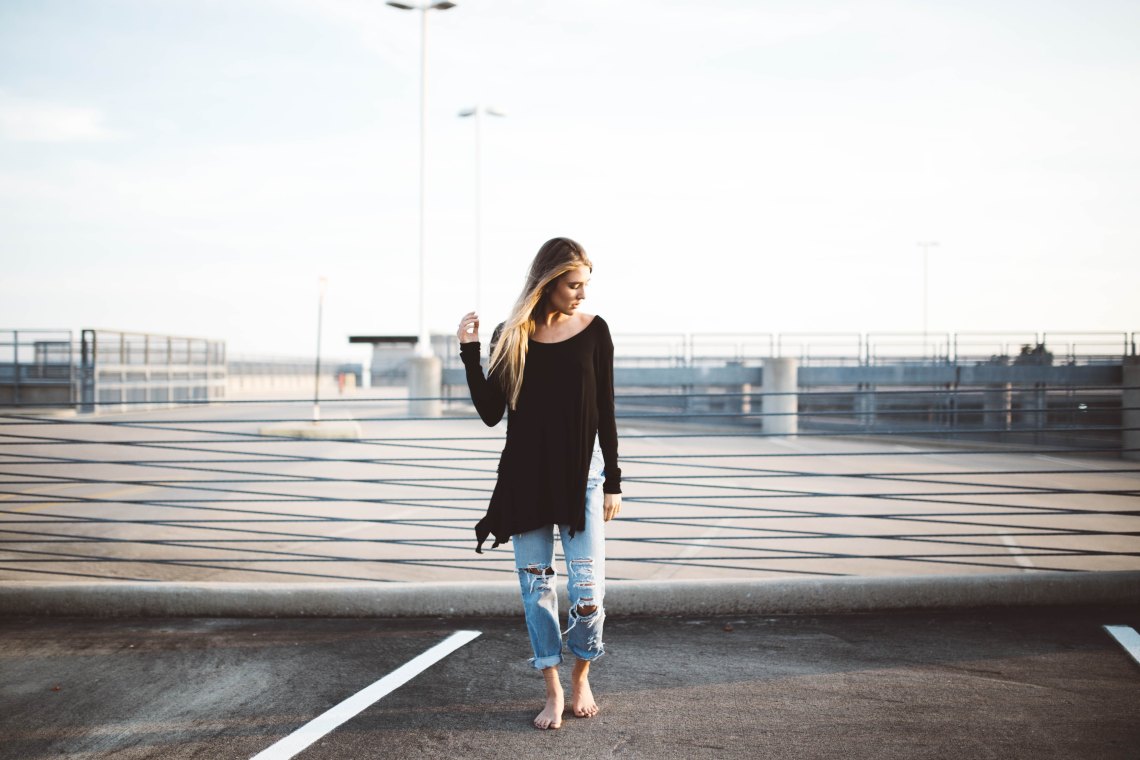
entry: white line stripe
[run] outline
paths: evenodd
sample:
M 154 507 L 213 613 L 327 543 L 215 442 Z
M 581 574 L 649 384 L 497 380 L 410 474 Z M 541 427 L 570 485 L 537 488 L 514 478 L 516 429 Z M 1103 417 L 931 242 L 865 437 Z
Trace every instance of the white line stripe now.
M 1044 455 L 1035 455 L 1035 459 L 1059 464 L 1093 470 L 1100 469 L 1100 466 L 1096 464 L 1090 464 L 1072 460 L 1061 459 Z
M 362 690 L 333 707 L 268 748 L 254 756 L 251 760 L 288 760 L 336 728 L 462 646 L 477 638 L 481 631 L 458 631 L 440 643 L 434 646 Z
M 1128 626 L 1116 625 L 1105 625 L 1104 628 L 1125 650 L 1139 665 L 1140 663 L 1140 633 Z
M 689 559 L 695 556 L 703 550 L 711 541 L 715 536 L 722 532 L 723 528 L 719 524 L 706 530 L 698 540 L 691 543 L 681 552 L 677 556 L 678 559 Z
M 1028 569 L 1035 568 L 1032 562 L 1028 557 L 1024 556 L 1025 552 L 1008 534 L 1001 534 L 1002 541 L 1007 546 L 1009 551 L 1017 563 L 1022 567 Z

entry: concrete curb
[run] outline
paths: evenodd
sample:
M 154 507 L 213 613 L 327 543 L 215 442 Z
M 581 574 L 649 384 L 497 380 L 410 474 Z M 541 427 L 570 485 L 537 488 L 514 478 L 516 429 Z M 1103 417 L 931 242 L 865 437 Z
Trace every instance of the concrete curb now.
M 938 576 L 857 577 L 747 580 L 641 581 L 613 581 L 607 584 L 606 609 L 611 614 L 650 615 L 807 614 L 1003 607 L 1140 604 L 1140 571 L 1047 572 Z M 335 617 L 416 617 L 513 616 L 520 613 L 519 591 L 516 582 L 324 584 L 65 582 L 0 581 L 0 616 Z

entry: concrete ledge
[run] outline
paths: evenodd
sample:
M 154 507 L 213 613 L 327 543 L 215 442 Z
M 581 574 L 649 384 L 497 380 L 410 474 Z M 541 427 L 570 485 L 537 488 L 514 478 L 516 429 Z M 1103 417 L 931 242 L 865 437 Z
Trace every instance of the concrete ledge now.
M 1001 607 L 1140 604 L 1140 571 L 1113 572 L 1042 572 L 975 575 L 813 578 L 742 581 L 616 581 L 608 583 L 605 607 L 610 614 L 665 615 L 762 614 L 804 614 Z M 70 582 L 1 581 L 0 586 L 0 616 L 42 616 L 309 617 L 445 617 L 518 615 L 521 611 L 518 584 L 512 581 L 477 583 L 270 584 L 260 583 Z
M 73 406 L 66 408 L 62 408 L 58 405 L 54 406 L 36 407 L 10 406 L 0 405 L 0 416 L 34 416 L 68 418 L 72 418 L 77 416 L 77 411 Z

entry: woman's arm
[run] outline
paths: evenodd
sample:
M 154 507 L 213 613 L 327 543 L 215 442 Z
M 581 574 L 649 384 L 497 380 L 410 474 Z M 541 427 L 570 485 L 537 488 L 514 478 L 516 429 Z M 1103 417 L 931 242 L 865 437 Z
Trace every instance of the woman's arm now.
M 603 456 L 605 476 L 602 490 L 606 494 L 620 494 L 621 471 L 618 465 L 618 444 L 614 396 L 613 371 L 614 349 L 608 325 L 602 320 L 598 336 L 595 370 L 597 387 L 596 392 L 598 415 L 598 431 L 599 441 Z M 599 315 L 594 319 L 602 319 Z
M 485 378 L 480 361 L 480 341 L 460 342 L 460 355 L 464 365 L 467 382 L 472 400 L 483 422 L 490 427 L 497 425 L 503 417 L 506 405 L 505 395 L 497 374 Z M 491 345 L 493 351 L 501 330 L 501 324 L 494 332 Z

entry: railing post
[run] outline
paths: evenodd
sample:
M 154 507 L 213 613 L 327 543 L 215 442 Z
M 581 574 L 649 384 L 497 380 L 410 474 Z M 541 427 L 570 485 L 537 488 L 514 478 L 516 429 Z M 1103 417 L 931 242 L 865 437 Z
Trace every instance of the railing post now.
M 74 407 L 77 401 L 76 374 L 76 368 L 74 360 L 74 341 L 71 332 L 68 330 L 67 339 L 67 357 L 68 377 L 69 395 L 68 402 L 69 406 Z
M 20 376 L 21 372 L 19 352 L 19 330 L 13 330 L 13 367 L 14 371 L 13 404 L 16 406 L 20 406 L 22 402 L 21 395 L 21 380 Z
M 96 336 L 94 330 L 82 329 L 81 337 L 80 394 L 80 412 L 92 414 L 95 410 L 96 393 L 95 384 L 95 368 Z
M 117 393 L 117 399 L 119 403 L 118 409 L 120 412 L 129 410 L 124 402 L 127 401 L 127 385 L 129 354 L 129 350 L 126 333 L 119 333 L 118 349 L 119 357 L 119 367 L 117 384 L 118 388 Z
M 1140 461 L 1140 357 L 1133 356 L 1124 358 L 1123 365 L 1123 388 L 1121 396 L 1122 413 L 1121 417 L 1123 458 L 1132 461 Z
M 798 361 L 793 358 L 771 358 L 764 361 L 763 369 L 763 428 L 766 433 L 778 435 L 796 435 L 798 431 Z

